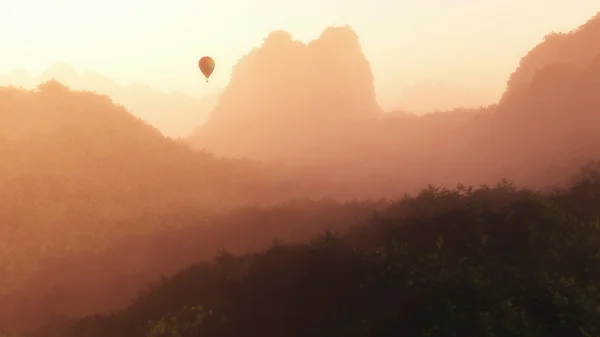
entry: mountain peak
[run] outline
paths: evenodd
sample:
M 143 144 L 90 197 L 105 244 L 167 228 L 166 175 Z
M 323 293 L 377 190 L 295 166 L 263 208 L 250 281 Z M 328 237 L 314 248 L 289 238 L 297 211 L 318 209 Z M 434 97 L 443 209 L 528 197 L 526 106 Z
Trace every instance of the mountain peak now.
M 280 45 L 283 43 L 292 42 L 294 41 L 292 36 L 289 32 L 281 30 L 277 30 L 279 31 L 274 31 L 269 34 L 264 40 L 263 47 L 266 45 L 273 44 Z
M 208 122 L 197 130 L 192 137 L 194 145 L 224 154 L 238 156 L 253 156 L 273 146 L 274 141 L 286 146 L 280 135 L 281 130 L 288 130 L 286 135 L 300 142 L 307 134 L 291 135 L 300 130 L 309 130 L 313 133 L 325 132 L 324 123 L 343 123 L 347 121 L 374 117 L 382 112 L 376 100 L 370 65 L 361 50 L 357 33 L 349 26 L 328 27 L 318 38 L 306 44 L 296 40 L 286 31 L 275 31 L 269 34 L 260 48 L 252 51 L 242 58 L 234 68 L 230 81 Z M 230 142 L 230 136 L 233 132 L 242 140 L 243 145 Z
M 318 42 L 326 44 L 342 44 L 346 46 L 360 46 L 358 34 L 356 32 L 351 26 L 347 25 L 343 26 L 334 26 L 326 28 L 319 37 L 312 42 Z

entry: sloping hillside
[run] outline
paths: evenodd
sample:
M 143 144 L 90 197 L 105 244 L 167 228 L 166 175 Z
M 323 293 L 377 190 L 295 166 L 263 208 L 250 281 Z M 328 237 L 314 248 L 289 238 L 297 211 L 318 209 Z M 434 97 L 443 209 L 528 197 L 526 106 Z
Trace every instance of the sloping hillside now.
M 542 43 L 539 44 L 532 49 L 522 58 L 518 67 L 511 75 L 507 83 L 507 90 L 502 98 L 507 98 L 514 92 L 528 86 L 533 80 L 536 72 L 547 66 L 559 63 L 567 64 L 577 70 L 583 70 L 588 68 L 592 62 L 600 53 L 600 11 L 584 24 L 568 33 L 552 33 L 547 35 Z
M 551 167 L 559 175 L 563 175 L 575 165 L 581 165 L 587 161 L 600 156 L 600 68 L 591 63 L 585 66 L 564 62 L 544 66 L 535 71 L 529 84 L 522 86 L 503 98 L 490 121 L 490 139 L 491 147 L 498 157 L 498 161 L 504 162 L 521 171 L 525 168 L 533 175 Z M 589 48 L 594 48 L 591 40 Z M 600 42 L 600 29 L 597 36 Z M 544 178 L 548 179 L 549 171 Z M 600 50 L 596 57 L 600 56 Z
M 271 202 L 297 192 L 302 193 L 302 187 L 291 188 L 275 170 L 267 171 L 261 165 L 246 161 L 231 161 L 218 159 L 208 154 L 194 151 L 161 135 L 158 131 L 111 102 L 110 98 L 86 92 L 74 92 L 52 80 L 42 85 L 35 92 L 9 88 L 0 88 L 0 201 L 0 253 L 11 258 L 0 258 L 0 290 L 13 285 L 20 277 L 34 269 L 38 259 L 64 252 L 102 248 L 117 238 L 130 234 L 139 234 L 174 225 L 164 222 L 163 214 L 201 214 L 251 202 L 256 203 Z
M 598 199 L 600 192 L 600 174 L 596 170 L 567 189 L 545 195 L 504 183 L 492 188 L 441 190 L 430 187 L 415 197 L 394 202 L 359 227 L 340 235 L 325 234 L 305 244 L 277 243 L 259 253 L 240 256 L 224 252 L 210 263 L 192 265 L 174 277 L 157 284 L 122 311 L 78 319 L 55 321 L 31 336 L 93 337 L 242 336 L 294 337 L 309 336 L 345 337 L 350 336 L 522 336 L 583 337 L 600 335 L 600 276 L 598 265 L 600 238 Z
M 328 201 L 297 200 L 270 207 L 252 207 L 239 209 L 223 216 L 202 217 L 197 215 L 173 214 L 162 219 L 178 224 L 177 228 L 164 228 L 145 235 L 130 235 L 116 242 L 107 250 L 96 252 L 82 252 L 46 259 L 39 270 L 18 290 L 0 297 L 0 327 L 15 329 L 32 329 L 52 318 L 62 316 L 83 316 L 122 309 L 131 303 L 139 292 L 164 277 L 172 276 L 195 261 L 211 259 L 222 249 L 235 253 L 243 254 L 260 250 L 272 243 L 274 239 L 289 242 L 303 242 L 325 230 L 340 231 L 362 223 L 370 214 L 387 203 L 357 202 L 339 203 Z

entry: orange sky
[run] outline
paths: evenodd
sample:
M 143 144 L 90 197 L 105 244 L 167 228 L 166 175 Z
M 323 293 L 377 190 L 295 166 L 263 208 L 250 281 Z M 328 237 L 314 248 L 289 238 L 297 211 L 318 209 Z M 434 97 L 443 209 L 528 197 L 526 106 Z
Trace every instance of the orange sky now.
M 164 1 L 120 0 L 13 0 L 0 10 L 0 73 L 22 68 L 35 75 L 57 61 L 70 63 L 81 71 L 89 70 L 102 73 L 122 83 L 142 82 L 164 91 L 180 90 L 198 97 L 226 86 L 233 63 L 253 47 L 259 46 L 268 32 L 279 29 L 287 30 L 297 39 L 307 41 L 317 37 L 326 26 L 350 24 L 358 31 L 365 55 L 371 61 L 379 101 L 385 109 L 399 108 L 402 88 L 420 82 L 437 82 L 465 88 L 492 102 L 500 95 L 509 74 L 517 65 L 520 58 L 550 31 L 568 31 L 583 23 L 600 9 L 600 2 L 596 0 L 478 0 L 292 0 L 286 1 L 264 0 L 229 0 L 209 1 L 187 0 Z M 206 54 L 213 56 L 218 63 L 211 83 L 206 85 L 196 67 L 197 58 Z

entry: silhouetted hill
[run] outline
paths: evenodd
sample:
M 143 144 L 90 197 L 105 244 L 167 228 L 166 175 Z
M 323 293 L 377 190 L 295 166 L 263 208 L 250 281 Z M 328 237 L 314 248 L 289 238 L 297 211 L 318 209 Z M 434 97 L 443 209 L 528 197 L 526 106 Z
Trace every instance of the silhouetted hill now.
M 164 134 L 170 137 L 187 137 L 195 127 L 207 119 L 210 111 L 215 107 L 218 101 L 218 95 L 208 95 L 199 100 L 180 92 L 167 93 L 153 89 L 146 85 L 138 84 L 124 86 L 105 76 L 94 72 L 88 72 L 78 73 L 71 65 L 63 63 L 56 63 L 37 77 L 33 77 L 23 70 L 16 71 L 8 74 L 0 74 L 0 86 L 12 85 L 25 88 L 33 88 L 39 84 L 55 79 L 73 89 L 90 91 L 109 96 L 114 101 L 125 106 L 131 112 L 157 128 Z
M 568 33 L 552 33 L 547 35 L 542 42 L 530 51 L 522 58 L 518 67 L 511 75 L 507 83 L 507 89 L 503 97 L 509 97 L 513 92 L 529 85 L 532 81 L 537 71 L 542 69 L 547 66 L 559 63 L 564 63 L 573 67 L 578 70 L 583 70 L 588 69 L 593 60 L 600 54 L 600 11 L 586 23 Z
M 54 256 L 67 252 L 101 249 L 124 235 L 145 233 L 174 225 L 178 222 L 168 217 L 176 214 L 183 219 L 189 214 L 201 215 L 248 203 L 270 203 L 290 196 L 306 194 L 306 185 L 296 185 L 278 171 L 252 162 L 223 160 L 201 152 L 196 152 L 168 138 L 122 108 L 114 105 L 108 97 L 86 92 L 73 92 L 54 80 L 41 85 L 37 91 L 28 91 L 12 88 L 0 88 L 0 249 L 4 258 L 0 259 L 0 292 L 14 286 L 35 268 L 40 258 Z
M 505 96 L 491 120 L 491 139 L 492 147 L 500 160 L 512 165 L 522 171 L 526 167 L 530 174 L 552 164 L 554 170 L 558 170 L 558 174 L 562 175 L 575 165 L 580 165 L 600 154 L 600 69 L 593 65 L 585 67 L 565 62 L 545 66 L 535 72 L 529 84 L 513 91 L 510 96 Z
M 101 337 L 224 336 L 426 336 L 548 336 L 554 337 L 597 336 L 600 332 L 600 299 L 597 255 L 600 242 L 598 198 L 600 194 L 600 174 L 588 168 L 587 174 L 569 188 L 546 194 L 517 188 L 505 182 L 489 188 L 441 190 L 433 187 L 423 190 L 419 195 L 391 203 L 364 223 L 340 235 L 325 234 L 308 243 L 276 243 L 260 253 L 239 255 L 223 252 L 210 263 L 195 264 L 140 295 L 137 301 L 119 312 L 90 316 L 82 319 L 58 320 L 35 333 L 30 337 L 79 336 Z
M 306 45 L 293 39 L 288 33 L 281 31 L 274 32 L 267 37 L 262 46 L 242 58 L 234 68 L 230 81 L 219 102 L 206 124 L 202 126 L 190 137 L 190 141 L 195 145 L 223 155 L 259 158 L 290 157 L 306 155 L 300 151 L 307 146 L 307 137 L 314 144 L 325 142 L 331 128 L 341 123 L 372 118 L 380 114 L 381 110 L 376 101 L 373 79 L 369 64 L 362 53 L 356 33 L 349 27 L 332 27 L 325 30 L 321 36 Z
M 356 33 L 348 27 L 328 28 L 322 36 L 306 45 L 294 40 L 286 32 L 275 32 L 268 36 L 261 48 L 252 51 L 241 59 L 234 69 L 229 84 L 207 123 L 198 128 L 188 140 L 193 147 L 209 150 L 220 155 L 282 161 L 296 165 L 310 165 L 323 179 L 343 185 L 349 195 L 360 197 L 396 196 L 401 191 L 409 191 L 428 183 L 447 183 L 449 179 L 431 171 L 447 166 L 446 161 L 456 161 L 455 149 L 468 141 L 455 135 L 460 125 L 461 132 L 469 118 L 475 115 L 476 109 L 462 109 L 406 120 L 393 114 L 384 115 L 376 103 L 369 63 L 361 52 Z M 460 177 L 448 175 L 452 184 L 471 174 L 471 169 Z

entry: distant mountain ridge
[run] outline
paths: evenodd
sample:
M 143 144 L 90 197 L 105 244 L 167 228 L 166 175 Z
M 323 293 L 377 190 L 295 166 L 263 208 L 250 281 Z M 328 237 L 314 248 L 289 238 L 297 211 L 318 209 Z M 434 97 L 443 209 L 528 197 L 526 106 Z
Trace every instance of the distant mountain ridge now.
M 74 67 L 66 63 L 58 62 L 38 76 L 32 76 L 24 70 L 19 70 L 6 74 L 0 74 L 0 86 L 12 85 L 27 88 L 33 88 L 39 84 L 55 79 L 76 90 L 86 90 L 109 96 L 114 101 L 124 106 L 129 111 L 157 128 L 168 137 L 181 138 L 190 134 L 197 125 L 201 124 L 207 119 L 210 112 L 216 105 L 218 101 L 218 95 L 208 95 L 199 100 L 181 92 L 166 93 L 152 88 L 144 84 L 121 85 L 110 78 L 95 72 L 77 72 Z
M 335 27 L 326 29 L 322 36 L 307 45 L 294 41 L 287 32 L 274 32 L 266 38 L 264 44 L 241 60 L 232 74 L 231 80 L 209 121 L 197 129 L 188 139 L 189 145 L 227 156 L 256 158 L 314 165 L 337 173 L 331 180 L 354 175 L 351 185 L 370 177 L 397 181 L 399 171 L 408 177 L 398 185 L 432 183 L 450 186 L 458 182 L 477 184 L 494 181 L 502 177 L 539 185 L 554 185 L 571 170 L 600 154 L 592 145 L 600 138 L 600 111 L 597 107 L 600 90 L 593 79 L 600 76 L 600 13 L 568 34 L 552 34 L 525 56 L 507 83 L 506 92 L 498 104 L 468 109 L 462 108 L 417 116 L 404 113 L 383 114 L 376 104 L 368 62 L 362 54 L 356 33 L 349 27 Z M 337 60 L 334 67 L 305 64 L 308 54 L 324 60 Z M 538 170 L 546 170 L 550 165 L 554 171 L 543 177 Z M 306 74 L 308 69 L 316 69 L 318 84 L 314 84 L 314 73 Z M 391 188 L 389 182 L 378 188 Z

